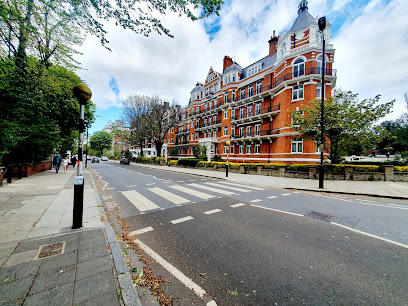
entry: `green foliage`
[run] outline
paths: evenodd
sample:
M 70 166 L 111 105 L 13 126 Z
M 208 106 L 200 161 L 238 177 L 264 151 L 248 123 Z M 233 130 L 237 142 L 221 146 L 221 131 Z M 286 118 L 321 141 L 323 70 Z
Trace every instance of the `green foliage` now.
M 178 148 L 174 147 L 170 147 L 168 153 L 170 156 L 178 156 L 179 152 L 178 153 Z
M 198 146 L 193 147 L 193 152 L 194 156 L 198 159 L 206 160 L 207 158 L 207 150 L 206 146 L 200 145 L 196 145 Z
M 220 156 L 216 155 L 214 155 L 214 158 L 213 156 L 212 161 L 217 162 L 221 162 L 222 160 L 222 158 Z
M 304 164 L 289 164 L 288 166 L 287 164 L 286 170 L 289 171 L 304 172 L 308 172 L 309 170 L 310 165 Z M 316 166 L 315 164 L 314 166 Z
M 81 79 L 72 72 L 62 67 L 54 66 L 47 69 L 37 60 L 30 57 L 25 72 L 21 73 L 12 60 L 0 61 L 0 104 L 2 109 L 0 113 L 0 163 L 6 164 L 25 163 L 36 163 L 47 158 L 57 147 L 63 153 L 72 147 L 78 136 L 79 106 L 72 92 L 72 88 L 81 82 Z M 94 105 L 90 103 L 86 105 L 85 114 L 89 121 L 93 120 Z
M 103 131 L 98 131 L 93 134 L 90 138 L 89 144 L 92 149 L 98 151 L 100 155 L 103 155 L 103 151 L 106 150 L 111 150 L 112 146 L 113 137 L 110 133 Z
M 181 166 L 194 167 L 196 167 L 198 163 L 202 161 L 201 159 L 180 159 L 177 164 Z
M 325 130 L 324 135 L 326 140 L 324 150 L 329 153 L 329 158 L 332 163 L 338 163 L 343 155 L 347 153 L 347 148 L 372 147 L 381 140 L 378 134 L 374 131 L 373 126 L 376 122 L 391 112 L 392 107 L 395 101 L 380 104 L 380 94 L 371 99 L 359 101 L 358 96 L 350 91 L 337 91 L 324 103 L 325 115 Z M 292 120 L 297 123 L 293 128 L 301 132 L 305 138 L 312 140 L 318 143 L 320 140 L 320 132 L 321 104 L 320 100 L 315 100 L 302 107 L 303 114 L 298 111 L 291 112 Z M 356 143 L 352 144 L 353 140 Z

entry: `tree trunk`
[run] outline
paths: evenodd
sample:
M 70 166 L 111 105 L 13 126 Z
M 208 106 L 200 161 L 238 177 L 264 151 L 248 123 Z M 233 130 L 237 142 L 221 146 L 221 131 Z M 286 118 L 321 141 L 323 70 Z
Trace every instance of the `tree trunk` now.
M 155 140 L 155 148 L 156 146 L 157 157 L 161 157 L 161 153 L 162 145 L 163 145 L 161 141 L 157 140 Z
M 28 33 L 31 22 L 32 11 L 34 3 L 34 0 L 28 0 L 27 3 L 27 11 L 25 19 L 25 23 L 21 26 L 19 36 L 19 43 L 17 52 L 15 60 L 16 66 L 20 68 L 21 69 L 23 69 L 27 67 L 27 56 L 26 52 L 28 37 Z

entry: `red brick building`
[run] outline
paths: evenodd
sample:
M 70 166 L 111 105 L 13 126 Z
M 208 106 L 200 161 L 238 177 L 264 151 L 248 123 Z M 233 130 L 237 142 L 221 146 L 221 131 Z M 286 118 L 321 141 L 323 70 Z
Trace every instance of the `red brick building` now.
M 228 148 L 225 142 L 230 141 L 229 161 L 244 161 L 282 163 L 310 163 L 319 162 L 320 155 L 316 147 L 316 143 L 304 140 L 291 126 L 290 112 L 300 110 L 301 106 L 317 98 L 321 98 L 322 48 L 322 35 L 318 27 L 318 18 L 313 17 L 308 11 L 308 1 L 302 0 L 298 7 L 298 15 L 291 28 L 277 37 L 273 34 L 269 41 L 269 54 L 244 68 L 227 56 L 224 57 L 222 74 L 211 67 L 203 83 L 198 82 L 191 92 L 189 104 L 185 107 L 183 119 L 180 123 L 168 136 L 163 150 L 164 156 L 172 146 L 178 149 L 178 158 L 193 157 L 192 147 L 200 144 L 206 146 L 210 157 L 217 155 L 225 160 Z M 329 22 L 324 32 L 326 43 L 325 66 L 325 88 L 326 98 L 330 97 L 331 92 L 336 82 L 336 72 L 332 67 L 334 59 L 334 49 L 330 41 L 330 26 Z

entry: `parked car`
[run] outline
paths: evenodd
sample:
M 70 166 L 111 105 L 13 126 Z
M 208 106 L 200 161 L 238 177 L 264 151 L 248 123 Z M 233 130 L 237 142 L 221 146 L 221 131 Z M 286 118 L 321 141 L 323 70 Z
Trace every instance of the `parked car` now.
M 87 159 L 88 160 L 92 160 L 92 156 L 89 156 L 88 154 Z
M 100 160 L 104 161 L 108 161 L 108 157 L 106 156 L 102 156 L 102 159 Z
M 99 163 L 99 158 L 97 157 L 93 157 L 92 159 L 92 163 L 96 163 L 94 162 Z
M 123 158 L 120 160 L 120 164 L 124 164 L 129 165 L 130 163 L 129 159 L 127 158 Z

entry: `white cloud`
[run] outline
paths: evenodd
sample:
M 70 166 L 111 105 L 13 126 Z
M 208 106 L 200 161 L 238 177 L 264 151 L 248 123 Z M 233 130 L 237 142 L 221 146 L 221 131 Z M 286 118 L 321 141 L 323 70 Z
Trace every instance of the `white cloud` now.
M 148 38 L 134 34 L 111 25 L 108 27 L 111 52 L 101 47 L 95 38 L 89 36 L 82 50 L 84 55 L 79 59 L 87 70 L 78 73 L 88 83 L 93 92 L 93 100 L 100 110 L 120 105 L 118 99 L 109 87 L 109 81 L 112 77 L 116 79 L 120 90 L 119 99 L 131 94 L 158 94 L 170 100 L 174 98 L 182 105 L 187 105 L 191 90 L 197 81 L 203 82 L 210 67 L 222 73 L 222 62 L 225 55 L 233 56 L 243 68 L 268 54 L 268 40 L 275 29 L 277 34 L 290 27 L 296 18 L 299 0 L 256 0 L 249 2 L 245 0 L 234 0 L 223 7 L 219 19 L 212 17 L 205 21 L 192 22 L 185 17 L 181 17 L 171 14 L 165 15 L 165 24 L 176 37 L 173 39 L 155 34 Z M 331 23 L 338 28 L 338 22 L 344 22 L 337 34 L 331 38 L 336 50 L 334 67 L 338 70 L 338 86 L 359 93 L 361 98 L 372 97 L 381 92 L 385 100 L 398 99 L 398 111 L 403 112 L 402 94 L 407 90 L 408 68 L 406 57 L 408 46 L 408 24 L 404 18 L 408 12 L 408 0 L 394 0 L 390 1 L 372 0 L 365 7 L 350 0 L 309 0 L 309 11 L 313 16 L 326 15 Z M 222 27 L 211 39 L 205 29 L 204 22 L 217 24 Z

